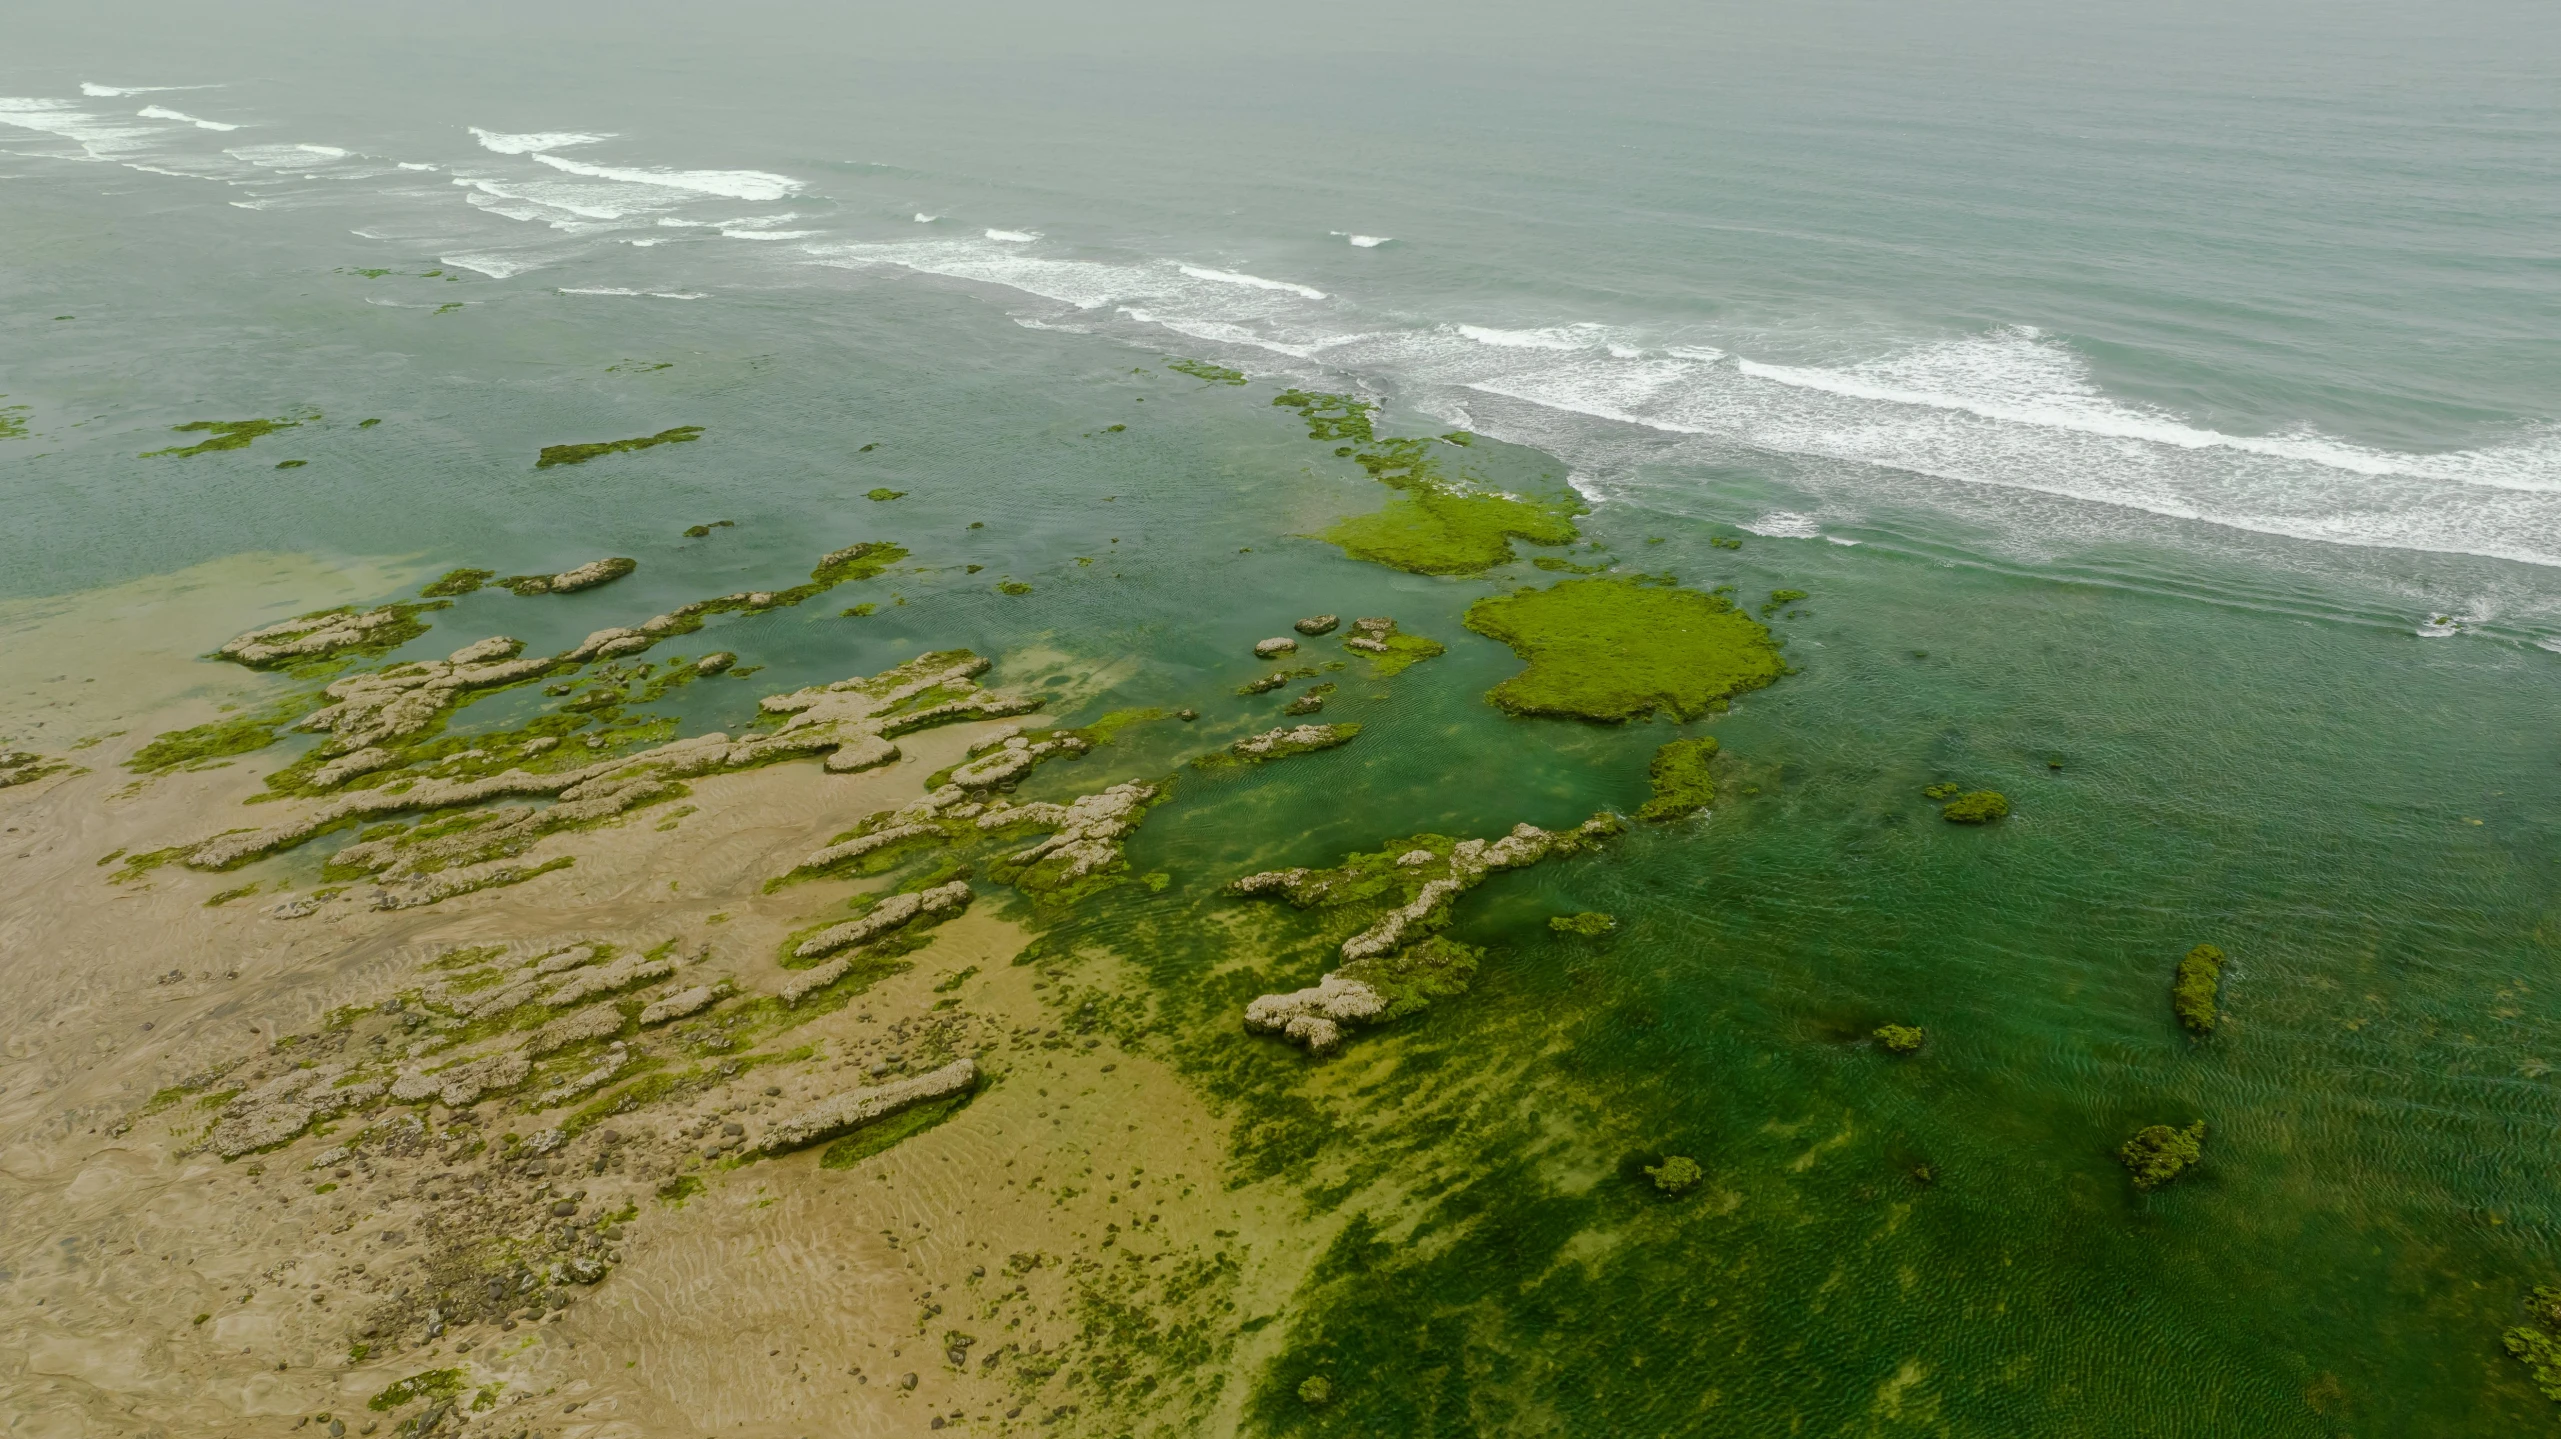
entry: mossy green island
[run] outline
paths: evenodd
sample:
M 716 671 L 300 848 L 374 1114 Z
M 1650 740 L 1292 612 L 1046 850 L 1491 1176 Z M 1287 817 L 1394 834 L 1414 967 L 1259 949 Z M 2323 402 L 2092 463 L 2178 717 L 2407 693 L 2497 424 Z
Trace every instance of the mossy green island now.
M 1767 629 L 1717 595 L 1620 579 L 1587 579 L 1478 600 L 1465 614 L 1466 627 L 1510 646 L 1527 664 L 1526 670 L 1494 687 L 1487 698 L 1510 713 L 1619 723 L 1659 712 L 1684 720 L 1700 718 L 1738 694 L 1773 684 L 1787 668 Z

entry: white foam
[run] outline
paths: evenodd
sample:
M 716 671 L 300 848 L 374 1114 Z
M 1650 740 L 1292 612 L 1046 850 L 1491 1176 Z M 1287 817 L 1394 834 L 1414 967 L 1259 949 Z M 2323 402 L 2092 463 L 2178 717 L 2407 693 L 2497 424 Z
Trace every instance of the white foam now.
M 226 132 L 240 129 L 240 125 L 207 120 L 154 104 L 144 107 L 136 112 L 139 117 L 170 120 L 186 123 L 205 130 Z
M 915 223 L 928 224 L 937 222 L 942 216 L 929 214 L 922 212 L 915 212 L 913 218 Z
M 1748 532 L 1768 538 L 1810 539 L 1820 537 L 1819 523 L 1810 516 L 1790 511 L 1772 511 L 1740 526 Z
M 1292 293 L 1311 300 L 1327 299 L 1325 292 L 1302 284 L 1266 278 L 1240 272 L 1232 272 L 1185 264 L 1176 267 L 1191 278 L 1261 290 Z
M 1456 333 L 1480 344 L 1501 348 L 1575 351 L 1593 348 L 1605 343 L 1603 327 L 1589 323 L 1529 330 L 1502 329 L 1461 323 L 1452 328 Z
M 539 261 L 487 254 L 439 255 L 438 264 L 468 269 L 495 279 L 504 279 L 539 267 Z
M 431 163 L 409 162 L 397 162 L 397 168 L 404 171 L 435 172 L 441 168 Z
M 790 240 L 807 238 L 823 233 L 818 231 L 794 230 L 781 231 L 731 228 L 725 228 L 718 233 L 727 238 L 753 240 Z
M 167 132 L 161 126 L 137 125 L 121 117 L 108 117 L 85 112 L 66 102 L 46 98 L 0 97 L 0 125 L 47 134 L 79 146 L 84 158 L 111 162 L 143 148 L 154 138 Z
M 532 153 L 529 158 L 556 169 L 581 176 L 752 201 L 775 201 L 801 191 L 801 183 L 788 177 L 759 171 L 685 171 L 592 165 L 545 153 Z
M 1039 232 L 1025 232 L 988 228 L 984 233 L 987 239 L 1012 244 L 1030 243 L 1040 238 Z
M 1826 535 L 1822 537 L 1830 544 L 1846 547 L 1856 547 L 1864 542 L 1858 539 L 1833 535 Z
M 161 86 L 117 87 L 83 81 L 79 86 L 85 96 L 103 98 L 122 97 L 152 93 L 162 93 L 217 88 L 222 88 L 217 85 Z
M 1390 243 L 1393 237 L 1358 234 L 1351 234 L 1346 237 L 1351 246 L 1363 248 L 1373 248 Z
M 613 138 L 611 133 L 601 134 L 578 132 L 535 132 L 516 134 L 489 131 L 476 126 L 467 127 L 483 148 L 499 154 L 518 155 L 597 143 Z
M 2561 653 L 2561 638 L 2547 637 L 2535 641 L 2538 647 L 2556 653 Z
M 697 300 L 707 297 L 701 293 L 648 291 L 616 287 L 559 287 L 557 293 L 566 295 L 625 297 L 643 297 L 673 300 Z

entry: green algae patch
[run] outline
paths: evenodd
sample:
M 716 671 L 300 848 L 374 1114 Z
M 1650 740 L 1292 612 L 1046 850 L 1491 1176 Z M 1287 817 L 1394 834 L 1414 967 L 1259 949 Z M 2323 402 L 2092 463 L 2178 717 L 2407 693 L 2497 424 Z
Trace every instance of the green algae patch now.
M 1033 593 L 1033 587 L 1026 583 L 1015 581 L 1006 581 L 996 587 L 999 593 L 1017 597 Z
M 2008 815 L 2011 806 L 2004 795 L 1994 791 L 1985 790 L 1962 793 L 1942 806 L 1941 817 L 1949 823 L 1973 825 L 1989 824 Z
M 1529 664 L 1526 670 L 1496 686 L 1487 698 L 1513 715 L 1562 716 L 1617 724 L 1661 709 L 1682 720 L 1697 718 L 1731 695 L 1769 685 L 1787 670 L 1767 630 L 1720 596 L 1682 589 L 1647 586 L 1628 580 L 1596 579 L 1563 582 L 1545 590 L 1527 589 L 1478 601 L 1465 614 L 1467 628 L 1507 644 Z
M 1888 1053 L 1898 1056 L 1907 1056 L 1917 1053 L 1925 1045 L 1926 1033 L 1921 1027 L 1890 1023 L 1878 1027 L 1871 1033 L 1878 1045 Z
M 427 598 L 456 597 L 476 592 L 495 578 L 495 570 L 474 568 L 455 568 L 419 590 L 420 595 Z
M 1198 360 L 1169 358 L 1166 362 L 1167 369 L 1199 379 L 1209 384 L 1241 386 L 1247 383 L 1247 377 L 1240 371 Z
M 1569 544 L 1579 536 L 1572 517 L 1577 508 L 1563 501 L 1535 501 L 1503 495 L 1426 490 L 1406 495 L 1375 512 L 1343 519 L 1318 535 L 1353 557 L 1410 572 L 1435 575 L 1473 575 L 1515 559 L 1509 540 L 1516 538 L 1543 545 Z
M 642 450 L 666 444 L 691 442 L 700 438 L 704 431 L 703 426 L 678 426 L 647 436 L 608 442 L 545 446 L 538 454 L 536 468 L 580 464 L 605 455 Z
M 2180 1024 L 2192 1033 L 2201 1037 L 2212 1034 L 2218 1022 L 2219 983 L 2225 957 L 2219 947 L 2202 943 L 2189 951 L 2178 964 L 2172 989 L 2173 1011 Z
M 0 406 L 0 440 L 25 438 L 29 432 L 25 417 L 31 412 L 29 407 L 24 405 Z
M 1427 637 L 1401 633 L 1390 634 L 1375 642 L 1384 646 L 1384 652 L 1359 651 L 1369 659 L 1372 674 L 1380 678 L 1388 678 L 1424 661 L 1447 653 L 1446 646 Z
M 2147 1192 L 2170 1182 L 2201 1160 L 2206 1125 L 2200 1120 L 2183 1129 L 2157 1124 L 2144 1127 L 2121 1146 L 2117 1155 L 2130 1173 L 2135 1189 Z
M 1705 1177 L 1703 1168 L 1691 1157 L 1678 1155 L 1667 1155 L 1659 1165 L 1644 1166 L 1644 1171 L 1658 1190 L 1667 1195 L 1676 1197 L 1696 1187 Z
M 198 421 L 172 427 L 176 433 L 207 433 L 210 437 L 194 445 L 174 447 L 142 454 L 142 458 L 167 457 L 187 457 L 211 452 L 246 449 L 257 439 L 287 429 L 299 427 L 300 421 L 277 419 L 251 419 L 238 421 Z
M 125 760 L 125 767 L 139 774 L 155 774 L 210 760 L 254 752 L 275 743 L 283 729 L 309 711 L 313 703 L 297 695 L 256 712 L 158 736 Z
M 945 1099 L 917 1106 L 866 1126 L 829 1144 L 820 1154 L 819 1166 L 828 1169 L 848 1169 L 950 1119 L 976 1097 L 975 1088 Z
M 375 1412 L 387 1412 L 420 1400 L 450 1402 L 457 1398 L 465 1386 L 464 1372 L 457 1368 L 424 1371 L 394 1382 L 369 1399 L 366 1407 Z
M 1606 913 L 1584 912 L 1572 915 L 1554 916 L 1548 921 L 1550 931 L 1559 935 L 1588 938 L 1600 938 L 1612 933 L 1617 929 L 1617 918 Z
M 1709 761 L 1719 752 L 1718 740 L 1708 736 L 1672 740 L 1659 748 L 1649 764 L 1650 795 L 1638 812 L 1639 819 L 1660 822 L 1686 817 L 1710 805 L 1715 795 Z
M 1345 395 L 1290 389 L 1273 397 L 1272 405 L 1297 410 L 1312 441 L 1333 444 L 1335 456 L 1350 459 L 1380 483 L 1404 493 L 1379 511 L 1343 519 L 1317 536 L 1359 559 L 1420 574 L 1472 575 L 1514 559 L 1513 538 L 1541 545 L 1562 545 L 1580 537 L 1572 519 L 1584 508 L 1572 498 L 1536 499 L 1481 489 L 1442 470 L 1436 449 L 1445 440 L 1378 436 L 1373 427 L 1376 405 Z
M 2528 1305 L 2534 1323 L 2512 1327 L 2501 1336 L 2504 1349 L 2526 1366 L 2537 1389 L 2547 1397 L 2561 1403 L 2561 1288 L 2540 1285 L 2533 1290 Z
M 882 487 L 876 487 L 866 493 L 866 498 L 875 502 L 885 502 L 902 498 L 909 492 Z

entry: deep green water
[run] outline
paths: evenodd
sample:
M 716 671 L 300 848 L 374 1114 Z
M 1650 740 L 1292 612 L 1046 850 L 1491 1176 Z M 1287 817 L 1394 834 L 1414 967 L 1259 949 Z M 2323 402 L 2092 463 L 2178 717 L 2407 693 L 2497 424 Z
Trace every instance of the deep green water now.
M 820 553 L 866 538 L 909 546 L 906 570 L 666 647 L 735 649 L 763 674 L 679 692 L 690 725 L 736 726 L 751 695 L 960 645 L 1008 658 L 999 680 L 1068 676 L 1069 720 L 1150 703 L 1203 710 L 1039 783 L 1160 774 L 1191 748 L 1263 728 L 1286 695 L 1238 699 L 1252 643 L 1308 611 L 1391 615 L 1452 651 L 1389 682 L 1346 678 L 1325 716 L 1368 726 L 1347 750 L 1181 785 L 1130 850 L 1172 885 L 1105 896 L 1067 927 L 1140 963 L 1155 1045 L 1240 1116 L 1239 1172 L 1297 1175 L 1317 1211 L 1361 1216 L 1291 1306 L 1255 1411 L 1266 1429 L 1328 1433 L 2482 1435 L 2540 1432 L 2560 1414 L 2498 1346 L 2531 1284 L 2560 1282 L 2561 1040 L 2561 476 L 2552 13 L 2466 5 L 2176 7 L 2131 21 L 2072 7 L 1604 9 L 1564 28 L 1529 11 L 1298 12 L 1287 25 L 1172 8 L 817 16 L 794 7 L 450 9 L 429 26 L 278 6 L 213 27 L 193 11 L 113 6 L 13 20 L 0 139 L 0 385 L 31 433 L 0 443 L 0 594 L 63 594 L 257 549 L 538 572 L 628 554 L 640 572 L 588 595 L 465 598 L 414 652 L 501 630 L 542 649 L 706 595 L 796 583 Z M 1325 1065 L 1235 1030 L 1243 999 L 1326 968 L 1314 922 L 1267 914 L 1229 932 L 1221 882 L 1426 831 L 1483 835 L 1635 805 L 1663 726 L 1508 720 L 1480 698 L 1518 662 L 1458 622 L 1469 601 L 1540 572 L 1440 581 L 1363 566 L 1303 536 L 1384 494 L 1266 402 L 1295 381 L 1379 394 L 1404 434 L 1464 424 L 1518 445 L 1481 463 L 1574 479 L 1607 557 L 1699 585 L 1811 593 L 1777 628 L 1798 672 L 1706 725 L 1726 753 L 1715 813 L 1493 882 L 1463 904 L 1460 936 L 1492 948 L 1472 992 Z M 2137 1197 L 2111 1150 L 2143 1123 L 2207 1121 L 2204 1167 Z M 2169 1018 L 2170 968 L 2201 941 L 2230 952 L 2223 1032 L 2192 1044 Z M 234 453 L 142 461 L 180 422 L 320 413 Z M 2006 791 L 2016 814 L 1980 832 L 1941 824 L 1918 791 L 1943 778 Z M 702 441 L 537 472 L 538 449 L 684 425 Z M 1690 1153 L 1710 1182 L 1667 1203 L 1640 1166 Z M 1926 1026 L 1929 1048 L 1897 1062 L 1857 1039 L 1887 1019 Z M 1183 353 L 1248 369 L 1248 387 L 1203 386 L 1162 368 Z M 1614 938 L 1559 941 L 1547 916 L 1615 912 Z M 613 134 L 507 154 L 470 135 Z M 694 188 L 547 168 L 682 170 Z M 1336 1387 L 1321 1412 L 1289 1397 L 1310 1372 Z M 240 130 L 136 116 L 152 103 Z

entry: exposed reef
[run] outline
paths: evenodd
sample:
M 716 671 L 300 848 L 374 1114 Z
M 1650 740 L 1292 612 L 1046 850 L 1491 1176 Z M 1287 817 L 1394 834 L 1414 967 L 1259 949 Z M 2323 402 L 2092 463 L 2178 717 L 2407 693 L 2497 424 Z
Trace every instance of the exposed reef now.
M 608 454 L 637 451 L 665 444 L 690 442 L 699 439 L 704 431 L 702 426 L 679 426 L 647 436 L 608 442 L 567 444 L 546 446 L 539 452 L 536 468 L 580 464 Z
M 215 651 L 215 656 L 255 669 L 273 669 L 317 659 L 384 654 L 423 634 L 429 626 L 417 616 L 444 607 L 442 603 L 422 605 L 392 604 L 361 612 L 349 607 L 311 613 L 264 627 L 234 638 Z
M 1684 720 L 1698 718 L 1736 694 L 1766 686 L 1787 672 L 1785 663 L 1766 629 L 1718 595 L 1615 579 L 1590 579 L 1479 600 L 1466 612 L 1466 626 L 1508 645 L 1528 663 L 1527 669 L 1496 686 L 1487 697 L 1510 713 L 1620 722 L 1660 710 Z
M 1277 1033 L 1318 1053 L 1336 1047 L 1349 1024 L 1386 1022 L 1422 1010 L 1436 999 L 1463 993 L 1479 958 L 1476 949 L 1441 937 L 1457 899 L 1493 874 L 1589 849 L 1626 829 L 1623 820 L 1604 813 L 1569 831 L 1548 831 L 1523 823 L 1499 840 L 1455 839 L 1427 834 L 1394 841 L 1380 851 L 1353 855 L 1334 869 L 1266 871 L 1231 882 L 1232 895 L 1281 897 L 1297 908 L 1335 910 L 1354 915 L 1389 906 L 1339 945 L 1344 964 L 1304 990 L 1263 995 L 1247 1005 L 1244 1024 L 1254 1032 Z
M 2200 944 L 2187 953 L 2178 963 L 2172 989 L 2173 1013 L 2184 1028 L 2200 1037 L 2212 1034 L 2218 1022 L 2219 983 L 2225 957 L 2219 948 L 2211 944 Z
M 1207 769 L 1269 761 L 1330 749 L 1350 742 L 1362 730 L 1359 724 L 1304 724 L 1277 728 L 1235 741 L 1223 753 L 1201 756 L 1193 760 L 1194 766 Z
M 972 1089 L 978 1081 L 978 1068 L 973 1060 L 965 1056 L 935 1070 L 884 1086 L 856 1089 L 819 1102 L 769 1126 L 757 1147 L 767 1155 L 782 1154 L 890 1116 L 907 1108 Z
M 496 585 L 521 596 L 573 593 L 605 584 L 634 572 L 638 561 L 625 557 L 613 557 L 593 561 L 558 574 L 514 576 L 493 581 Z

